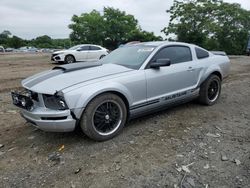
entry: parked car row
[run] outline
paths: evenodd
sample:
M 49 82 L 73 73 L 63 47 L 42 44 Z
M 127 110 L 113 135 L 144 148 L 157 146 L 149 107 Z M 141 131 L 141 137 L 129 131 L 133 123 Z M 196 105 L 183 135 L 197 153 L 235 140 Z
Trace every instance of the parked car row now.
M 0 46 L 0 52 L 18 52 L 16 53 L 20 52 L 23 53 L 21 52 L 28 53 L 34 53 L 38 52 L 47 53 L 52 53 L 57 50 L 59 49 L 40 48 L 42 49 L 35 48 L 37 47 L 27 46 L 21 47 L 17 49 L 13 48 L 5 48 L 2 46 Z

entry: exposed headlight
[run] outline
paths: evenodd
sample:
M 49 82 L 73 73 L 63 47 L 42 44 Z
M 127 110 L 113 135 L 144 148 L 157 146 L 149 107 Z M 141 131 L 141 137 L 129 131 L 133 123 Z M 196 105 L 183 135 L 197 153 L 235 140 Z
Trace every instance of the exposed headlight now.
M 46 107 L 47 108 L 55 110 L 63 110 L 68 109 L 68 107 L 63 97 L 64 96 L 55 95 L 51 95 L 43 94 L 43 97 L 44 103 Z

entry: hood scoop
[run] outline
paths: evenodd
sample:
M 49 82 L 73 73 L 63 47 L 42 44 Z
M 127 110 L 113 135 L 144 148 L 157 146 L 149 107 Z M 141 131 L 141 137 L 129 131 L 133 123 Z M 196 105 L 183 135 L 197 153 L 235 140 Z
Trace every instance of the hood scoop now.
M 100 66 L 102 66 L 102 64 L 97 62 L 79 62 L 81 63 L 76 63 L 72 64 L 64 65 L 54 67 L 52 70 L 62 70 L 64 72 L 70 72 L 79 70 L 84 69 Z

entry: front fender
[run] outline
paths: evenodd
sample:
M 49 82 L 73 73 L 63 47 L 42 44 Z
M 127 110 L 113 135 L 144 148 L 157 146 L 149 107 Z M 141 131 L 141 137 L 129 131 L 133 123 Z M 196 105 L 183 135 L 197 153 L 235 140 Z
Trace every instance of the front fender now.
M 97 83 L 85 86 L 82 87 L 70 92 L 65 94 L 65 98 L 66 102 L 70 109 L 79 108 L 85 108 L 90 101 L 97 96 L 103 93 L 108 92 L 117 92 L 125 96 L 130 106 L 132 102 L 132 96 L 128 89 L 123 85 L 119 83 L 115 82 L 100 82 L 102 83 Z

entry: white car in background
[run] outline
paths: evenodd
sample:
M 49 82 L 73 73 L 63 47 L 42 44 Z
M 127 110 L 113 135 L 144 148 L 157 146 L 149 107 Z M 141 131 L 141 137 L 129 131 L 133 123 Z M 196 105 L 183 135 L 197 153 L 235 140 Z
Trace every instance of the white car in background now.
M 5 50 L 3 46 L 0 46 L 0 52 L 5 52 Z
M 51 60 L 60 63 L 73 63 L 79 61 L 97 61 L 102 58 L 108 54 L 108 50 L 107 49 L 97 45 L 87 44 L 81 44 L 83 45 L 78 45 L 70 48 L 66 50 L 58 51 L 54 52 L 51 57 Z

